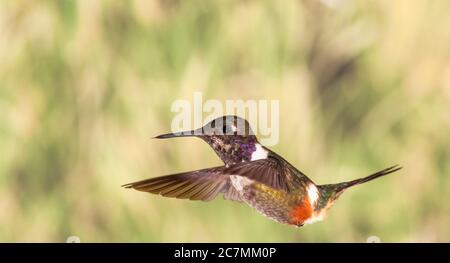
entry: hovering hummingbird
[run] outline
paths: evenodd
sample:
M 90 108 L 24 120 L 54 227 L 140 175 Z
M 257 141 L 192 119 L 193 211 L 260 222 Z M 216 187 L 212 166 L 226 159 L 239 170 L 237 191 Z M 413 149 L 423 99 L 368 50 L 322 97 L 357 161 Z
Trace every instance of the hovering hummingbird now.
M 194 200 L 210 201 L 222 192 L 225 199 L 243 202 L 252 207 L 262 214 L 278 222 L 299 227 L 323 219 L 329 209 L 333 205 L 340 195 L 350 187 L 367 182 L 382 176 L 392 173 L 402 168 L 396 165 L 377 172 L 363 178 L 335 184 L 317 185 L 304 174 L 279 155 L 260 144 L 246 119 L 235 116 L 224 116 L 213 120 L 202 127 L 191 131 L 163 134 L 154 138 L 161 139 L 192 136 L 200 138 L 209 144 L 225 164 L 221 166 L 176 174 L 157 177 L 123 185 L 124 187 L 169 197 Z

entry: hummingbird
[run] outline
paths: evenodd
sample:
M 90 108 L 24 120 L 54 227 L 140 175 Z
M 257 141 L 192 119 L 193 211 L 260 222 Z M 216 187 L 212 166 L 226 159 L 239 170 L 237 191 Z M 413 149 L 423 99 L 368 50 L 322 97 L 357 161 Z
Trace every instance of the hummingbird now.
M 161 139 L 184 137 L 196 137 L 206 141 L 224 163 L 224 165 L 215 167 L 152 178 L 123 185 L 123 187 L 174 198 L 209 201 L 222 194 L 225 199 L 234 201 L 243 202 L 265 216 L 280 223 L 299 227 L 324 219 L 330 208 L 343 193 L 352 186 L 358 185 L 400 170 L 402 167 L 395 165 L 359 179 L 333 184 L 318 185 L 278 154 L 259 143 L 247 120 L 237 116 L 229 115 L 214 119 L 202 127 L 190 131 L 162 134 L 154 138 Z

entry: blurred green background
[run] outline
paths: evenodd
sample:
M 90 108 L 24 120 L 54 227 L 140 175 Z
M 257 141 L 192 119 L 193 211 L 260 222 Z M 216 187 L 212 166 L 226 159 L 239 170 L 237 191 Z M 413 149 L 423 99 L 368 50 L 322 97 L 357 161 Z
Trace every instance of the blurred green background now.
M 79 236 L 82 242 L 365 242 L 369 236 L 377 236 L 384 242 L 450 242 L 450 16 L 450 1 L 353 1 L 349 0 L 297 1 L 60 1 L 1 1 L 0 10 L 0 242 L 28 241 L 63 242 L 71 235 Z M 273 149 L 320 184 L 350 180 L 398 163 L 405 167 L 400 172 L 352 189 L 342 196 L 325 221 L 299 228 L 285 226 L 265 218 L 247 206 L 219 198 L 209 203 L 170 199 L 121 188 L 122 184 L 155 176 L 219 165 L 221 160 L 199 139 L 150 140 L 150 137 L 170 131 L 172 117 L 171 104 L 178 99 L 192 100 L 194 91 L 203 92 L 203 99 L 267 99 L 280 101 L 280 142 Z

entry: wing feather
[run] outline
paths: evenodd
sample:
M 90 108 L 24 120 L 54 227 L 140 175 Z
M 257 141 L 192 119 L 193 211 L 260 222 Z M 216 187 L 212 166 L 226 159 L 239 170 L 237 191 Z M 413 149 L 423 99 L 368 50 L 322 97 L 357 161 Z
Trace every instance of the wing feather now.
M 223 173 L 225 166 L 217 167 L 182 173 L 158 177 L 123 185 L 123 187 L 130 188 L 141 191 L 157 194 L 168 197 L 180 198 L 184 199 L 208 201 L 214 199 L 219 192 L 223 191 L 223 187 L 227 185 L 228 176 Z

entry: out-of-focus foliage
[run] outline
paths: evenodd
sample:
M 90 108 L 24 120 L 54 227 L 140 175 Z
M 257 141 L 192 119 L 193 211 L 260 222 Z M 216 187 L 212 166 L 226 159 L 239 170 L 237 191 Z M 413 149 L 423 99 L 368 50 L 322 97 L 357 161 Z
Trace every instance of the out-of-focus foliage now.
M 297 1 L 68 1 L 1 1 L 0 10 L 0 241 L 45 241 L 64 242 L 68 236 L 75 235 L 85 242 L 109 241 L 292 242 L 365 242 L 370 235 L 378 236 L 382 242 L 423 241 L 450 241 L 450 39 L 450 1 L 353 1 L 349 0 Z M 217 165 L 221 163 L 211 150 L 199 139 L 149 140 L 153 136 L 169 131 L 172 118 L 171 103 L 178 99 L 192 100 L 193 91 L 202 91 L 204 99 L 276 99 L 280 101 L 280 143 L 272 148 L 318 183 L 329 183 L 353 179 L 397 163 L 405 167 L 401 172 L 353 189 L 342 196 L 325 221 L 297 229 L 268 220 L 243 204 L 218 199 L 208 203 L 163 198 L 121 188 L 122 184 L 150 177 Z

